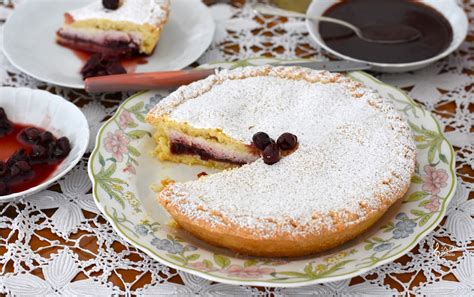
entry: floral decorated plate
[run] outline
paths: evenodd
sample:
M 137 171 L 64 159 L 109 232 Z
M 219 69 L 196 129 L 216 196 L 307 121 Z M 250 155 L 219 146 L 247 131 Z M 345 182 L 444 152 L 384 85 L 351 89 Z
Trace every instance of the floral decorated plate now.
M 116 231 L 130 243 L 166 265 L 215 281 L 233 284 L 292 287 L 339 280 L 352 277 L 398 258 L 407 252 L 423 237 L 436 227 L 443 217 L 448 203 L 453 196 L 456 182 L 454 171 L 454 151 L 442 133 L 440 127 L 434 117 L 401 91 L 383 83 L 363 72 L 350 72 L 350 76 L 377 90 L 394 104 L 408 119 L 413 131 L 418 150 L 416 172 L 409 191 L 403 200 L 395 205 L 368 231 L 359 237 L 335 249 L 308 257 L 295 259 L 276 259 L 245 257 L 203 243 L 170 224 L 170 217 L 157 202 L 151 186 L 166 178 L 182 181 L 196 179 L 199 171 L 213 172 L 207 168 L 160 162 L 149 156 L 154 145 L 151 127 L 144 123 L 144 115 L 167 93 L 162 91 L 150 91 L 137 94 L 125 101 L 114 116 L 102 127 L 97 137 L 97 143 L 89 161 L 89 174 L 93 184 L 93 195 L 98 206 L 112 224 Z M 223 67 L 265 64 L 276 60 L 263 58 L 243 61 L 236 63 L 217 63 Z

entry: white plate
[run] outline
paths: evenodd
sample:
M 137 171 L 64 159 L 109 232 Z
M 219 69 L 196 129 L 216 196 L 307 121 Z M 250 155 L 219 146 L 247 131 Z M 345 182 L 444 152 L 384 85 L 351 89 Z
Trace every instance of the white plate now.
M 33 77 L 51 84 L 74 88 L 85 88 L 79 71 L 84 63 L 70 49 L 60 46 L 55 42 L 56 32 L 63 24 L 63 15 L 66 11 L 87 5 L 92 0 L 59 1 L 55 0 L 25 0 L 14 10 L 4 27 L 4 53 L 13 65 L 22 71 Z M 137 65 L 136 72 L 144 72 L 182 69 L 198 59 L 205 51 L 212 41 L 215 28 L 215 24 L 208 8 L 198 0 L 172 0 L 170 17 L 166 25 L 153 55 L 147 58 L 148 64 Z
M 0 196 L 0 202 L 4 202 L 28 196 L 46 188 L 73 168 L 81 159 L 86 150 L 89 139 L 89 129 L 87 120 L 78 107 L 61 97 L 42 90 L 34 90 L 26 88 L 20 88 L 4 87 L 0 89 L 0 107 L 4 108 L 8 117 L 12 122 L 17 123 L 34 125 L 50 131 L 56 136 L 66 136 L 70 140 L 71 146 L 71 151 L 67 157 L 62 161 L 56 170 L 48 179 L 39 185 L 24 191 L 4 196 Z
M 319 45 L 327 51 L 342 59 L 367 63 L 373 66 L 372 70 L 382 72 L 392 73 L 410 71 L 416 70 L 427 66 L 432 63 L 445 57 L 451 53 L 459 47 L 466 37 L 468 32 L 468 20 L 466 15 L 462 8 L 458 5 L 456 0 L 422 0 L 420 1 L 432 7 L 442 14 L 449 22 L 453 31 L 453 39 L 449 47 L 439 54 L 431 58 L 421 61 L 406 63 L 379 63 L 361 60 L 339 53 L 325 44 L 319 33 L 319 25 L 311 20 L 306 19 L 306 26 L 311 36 L 316 42 Z M 306 14 L 313 16 L 321 16 L 331 6 L 339 2 L 339 0 L 326 0 L 324 1 L 313 1 L 307 10 Z
M 289 259 L 276 259 L 244 257 L 223 249 L 211 246 L 168 224 L 170 217 L 156 200 L 156 195 L 149 186 L 167 177 L 179 181 L 196 179 L 199 172 L 214 173 L 208 168 L 161 162 L 151 157 L 150 152 L 155 145 L 151 135 L 153 128 L 143 122 L 145 113 L 168 93 L 161 91 L 151 91 L 137 94 L 124 102 L 117 112 L 99 131 L 95 148 L 89 160 L 89 175 L 93 183 L 93 194 L 97 205 L 120 236 L 155 259 L 167 265 L 213 281 L 242 285 L 253 285 L 283 287 L 292 287 L 339 280 L 350 278 L 398 258 L 410 250 L 442 220 L 448 204 L 454 193 L 456 182 L 454 170 L 454 151 L 443 135 L 435 118 L 400 90 L 385 84 L 362 72 L 351 72 L 350 76 L 379 91 L 381 95 L 392 101 L 397 109 L 404 113 L 412 126 L 417 146 L 417 169 L 410 188 L 404 200 L 397 203 L 370 229 L 357 238 L 329 251 L 303 258 Z M 253 59 L 234 63 L 226 62 L 213 64 L 213 66 L 228 67 L 274 63 L 278 59 Z M 434 173 L 446 182 L 436 189 L 424 187 L 424 181 L 429 182 Z

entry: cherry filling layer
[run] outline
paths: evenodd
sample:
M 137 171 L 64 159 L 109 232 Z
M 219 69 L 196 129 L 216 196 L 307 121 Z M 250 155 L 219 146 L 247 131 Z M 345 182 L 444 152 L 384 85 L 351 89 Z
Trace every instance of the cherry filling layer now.
M 81 34 L 75 34 L 62 29 L 57 32 L 58 37 L 57 42 L 61 45 L 80 50 L 90 52 L 98 52 L 114 56 L 131 56 L 139 54 L 139 45 L 134 39 L 129 36 L 122 36 L 118 34 L 115 34 L 116 39 L 112 38 L 114 34 L 109 33 L 99 34 L 94 34 L 90 36 L 92 38 L 87 38 Z
M 237 150 L 220 143 L 208 141 L 202 138 L 190 136 L 176 131 L 169 133 L 169 140 L 170 152 L 173 154 L 181 155 L 180 154 L 195 155 L 199 156 L 202 160 L 206 161 L 210 160 L 234 164 L 241 165 L 253 162 L 259 158 L 258 152 L 248 152 Z
M 222 159 L 218 158 L 212 155 L 204 149 L 195 147 L 180 143 L 171 143 L 170 145 L 170 149 L 171 153 L 176 154 L 183 154 L 198 155 L 202 160 L 206 161 L 211 160 L 229 163 L 239 165 L 243 165 L 247 163 L 232 161 L 234 160 Z

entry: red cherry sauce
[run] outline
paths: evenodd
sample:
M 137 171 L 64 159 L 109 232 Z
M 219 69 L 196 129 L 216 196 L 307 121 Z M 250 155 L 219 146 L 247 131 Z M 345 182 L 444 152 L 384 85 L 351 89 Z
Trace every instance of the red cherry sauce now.
M 121 58 L 120 61 L 121 65 L 126 69 L 127 73 L 133 73 L 135 72 L 138 65 L 143 65 L 148 63 L 148 60 L 143 56 L 139 56 L 137 57 Z M 74 54 L 82 61 L 84 65 L 86 64 L 92 54 L 92 53 L 87 52 L 75 49 L 73 49 Z
M 33 173 L 33 178 L 26 180 L 18 180 L 8 185 L 12 193 L 15 193 L 23 191 L 38 185 L 42 183 L 50 177 L 56 170 L 61 161 L 62 160 L 49 160 L 45 163 L 41 164 L 35 164 L 31 165 Z M 12 123 L 12 131 L 6 135 L 0 138 L 0 160 L 5 162 L 19 149 L 24 148 L 27 154 L 31 153 L 32 145 L 23 141 L 19 135 L 23 129 L 32 127 L 34 126 Z M 45 129 L 34 127 L 43 132 Z

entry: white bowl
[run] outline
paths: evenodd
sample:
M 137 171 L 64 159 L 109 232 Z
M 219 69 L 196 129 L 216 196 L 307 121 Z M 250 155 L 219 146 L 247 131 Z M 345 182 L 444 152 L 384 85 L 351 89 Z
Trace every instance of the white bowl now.
M 20 88 L 2 87 L 0 90 L 0 107 L 4 108 L 7 115 L 10 120 L 15 123 L 28 124 L 40 127 L 50 131 L 56 136 L 60 137 L 65 136 L 69 138 L 71 145 L 71 151 L 67 157 L 61 162 L 56 170 L 47 180 L 40 184 L 27 190 L 0 197 L 0 202 L 4 202 L 28 196 L 46 188 L 64 175 L 74 167 L 81 159 L 86 150 L 89 139 L 89 129 L 87 120 L 78 107 L 61 97 L 42 90 L 34 90 L 26 88 Z
M 403 63 L 377 63 L 358 59 L 342 54 L 327 46 L 322 39 L 319 33 L 319 23 L 306 19 L 306 26 L 311 36 L 316 42 L 319 45 L 327 51 L 340 58 L 347 60 L 367 63 L 372 66 L 372 70 L 382 72 L 392 73 L 410 71 L 419 69 L 425 67 L 434 62 L 445 57 L 457 49 L 467 36 L 468 28 L 468 19 L 463 9 L 459 7 L 456 0 L 420 0 L 424 3 L 435 9 L 443 15 L 449 22 L 453 31 L 453 39 L 450 45 L 446 50 L 431 58 L 415 62 Z M 331 0 L 319 1 L 315 0 L 309 6 L 306 14 L 312 16 L 321 16 L 330 7 L 341 0 Z

